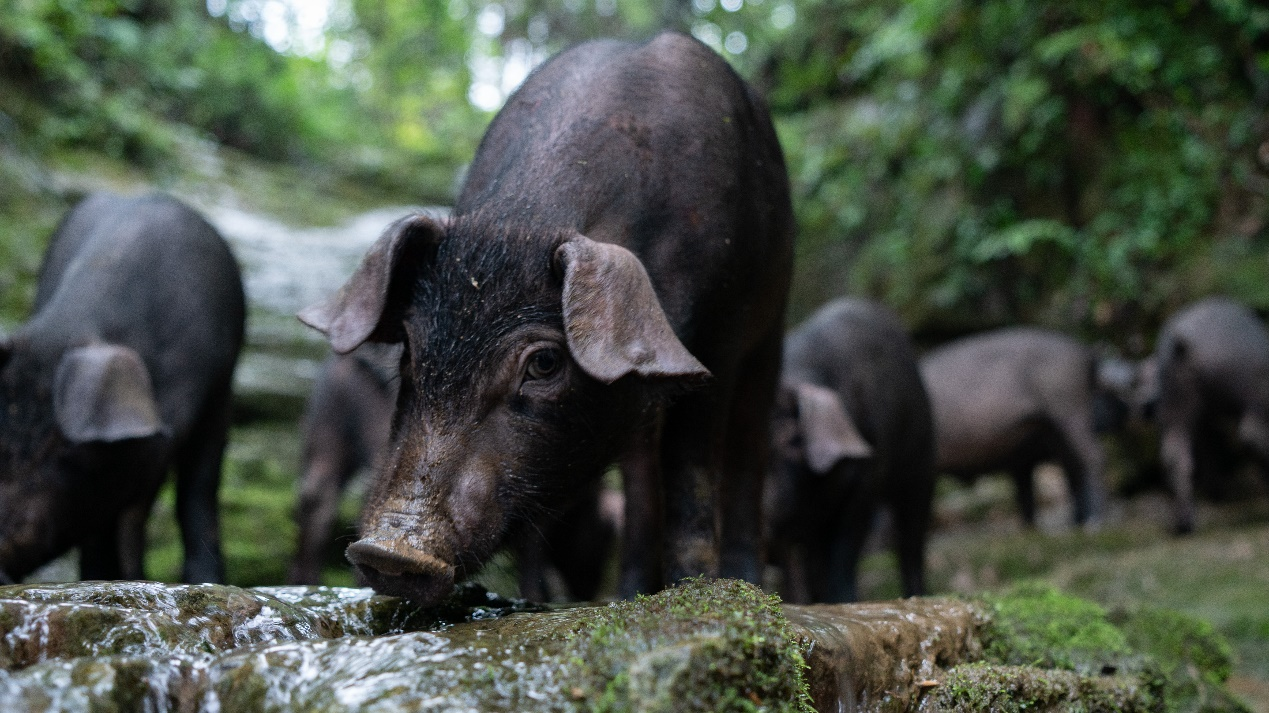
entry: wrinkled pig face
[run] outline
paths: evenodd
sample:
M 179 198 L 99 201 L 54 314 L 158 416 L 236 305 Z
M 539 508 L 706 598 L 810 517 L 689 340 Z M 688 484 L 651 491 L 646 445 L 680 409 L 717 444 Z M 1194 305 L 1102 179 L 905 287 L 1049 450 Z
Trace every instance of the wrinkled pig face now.
M 489 231 L 477 221 L 447 225 L 418 216 L 392 226 L 335 300 L 302 313 L 301 318 L 327 332 L 337 350 L 356 340 L 341 341 L 356 299 L 372 293 L 384 298 L 361 323 L 357 334 L 405 343 L 392 448 L 363 513 L 362 538 L 348 548 L 348 557 L 376 590 L 431 603 L 446 595 L 457 579 L 474 571 L 511 534 L 565 508 L 582 481 L 596 477 L 617 454 L 651 396 L 646 379 L 699 378 L 706 372 L 673 336 L 640 263 L 627 251 L 578 236 Z M 395 254 L 386 281 L 374 278 L 377 253 Z

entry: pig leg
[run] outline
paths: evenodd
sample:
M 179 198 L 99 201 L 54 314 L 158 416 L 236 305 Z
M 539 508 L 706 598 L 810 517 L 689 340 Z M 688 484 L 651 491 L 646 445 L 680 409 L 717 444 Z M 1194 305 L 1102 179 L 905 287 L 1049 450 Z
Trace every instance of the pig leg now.
M 763 481 L 769 457 L 771 412 L 774 404 L 782 346 L 781 335 L 777 332 L 746 357 L 736 382 L 727 433 L 725 466 L 720 484 L 720 576 L 740 579 L 760 584 L 762 504 Z
M 359 465 L 351 456 L 347 443 L 334 434 L 322 430 L 307 449 L 296 518 L 299 525 L 297 551 L 288 578 L 290 584 L 315 584 L 319 582 L 324 552 L 331 539 L 343 489 Z
M 718 490 L 726 411 L 721 394 L 730 393 L 732 381 L 721 379 L 716 388 L 684 397 L 669 410 L 662 434 L 662 479 L 665 490 L 665 514 L 664 569 L 669 584 L 693 576 L 717 577 L 719 570 L 719 551 L 716 527 L 719 495 Z
M 1069 418 L 1059 425 L 1060 437 L 1059 459 L 1067 478 L 1073 502 L 1073 519 L 1080 526 L 1095 526 L 1102 516 L 1106 498 L 1104 477 L 1105 455 L 1093 429 L 1091 409 L 1087 414 Z
M 934 487 L 934 482 L 929 463 L 919 460 L 915 463 L 901 464 L 899 468 L 892 469 L 889 482 L 906 483 L 907 487 L 892 491 L 891 506 L 894 517 L 894 536 L 904 596 L 919 596 L 925 594 L 925 552 Z M 914 479 L 910 473 L 919 473 L 924 475 Z M 906 479 L 903 473 L 905 469 L 909 472 Z
M 808 546 L 793 546 L 784 548 L 784 555 L 782 556 L 784 576 L 784 600 L 791 603 L 808 604 L 813 602 L 811 570 L 822 573 L 827 566 L 827 557 L 822 547 L 812 555 Z M 821 590 L 824 583 L 819 582 Z
M 1238 436 L 1240 441 L 1250 449 L 1263 476 L 1269 481 L 1269 419 L 1265 415 L 1248 409 L 1240 420 L 1238 428 Z
M 119 547 L 119 521 L 113 518 L 94 529 L 80 542 L 80 578 L 84 580 L 116 580 L 122 577 L 122 572 Z
M 1194 466 L 1192 442 L 1192 433 L 1181 424 L 1170 426 L 1163 434 L 1161 440 L 1161 459 L 1175 498 L 1175 529 L 1178 534 L 1186 534 L 1193 531 L 1195 515 L 1193 497 L 1193 478 Z
M 136 580 L 144 578 L 144 559 L 146 540 L 146 524 L 154 501 L 166 475 L 166 469 L 160 465 L 153 465 L 148 468 L 142 467 L 134 474 L 142 487 L 130 504 L 125 504 L 121 512 L 98 530 L 98 534 L 85 541 L 81 548 L 81 579 L 121 579 Z M 162 459 L 155 459 L 154 463 L 162 463 Z
M 632 443 L 621 461 L 624 502 L 624 530 L 621 541 L 622 554 L 619 595 L 629 600 L 639 593 L 653 593 L 661 588 L 663 534 L 662 523 L 664 504 L 660 458 L 662 419 L 658 417 L 642 427 L 635 435 Z
M 184 549 L 183 581 L 193 583 L 224 582 L 224 566 L 220 545 L 218 506 L 218 491 L 229 420 L 229 391 L 227 383 L 217 397 L 211 399 L 193 430 L 191 438 L 177 455 L 176 505 Z
M 865 488 L 857 488 L 847 500 L 848 505 L 843 511 L 832 535 L 824 574 L 827 584 L 823 602 L 852 602 L 857 600 L 857 568 L 860 557 L 873 523 L 876 507 L 876 494 Z M 875 478 L 875 473 L 866 473 L 864 478 Z
M 1161 369 L 1161 395 L 1158 407 L 1158 418 L 1160 430 L 1160 459 L 1175 501 L 1175 533 L 1187 534 L 1193 531 L 1195 516 L 1194 493 L 1195 465 L 1195 439 L 1204 416 L 1197 376 L 1188 366 L 1175 360 Z
M 545 602 L 549 600 L 545 575 L 546 561 L 545 562 L 546 541 L 541 531 L 531 526 L 522 536 L 515 550 L 521 598 L 534 602 Z
M 146 545 L 146 525 L 154 498 L 150 496 L 144 503 L 135 505 L 127 509 L 121 514 L 118 527 L 119 549 L 119 557 L 121 565 L 121 575 L 123 579 L 134 580 L 144 579 L 144 557 Z
M 1036 504 L 1034 490 L 1034 463 L 1028 462 L 1016 464 L 1009 470 L 1015 486 L 1015 500 L 1025 526 L 1029 529 L 1035 528 L 1036 512 Z
M 616 535 L 614 524 L 601 510 L 603 481 L 594 483 L 592 490 L 584 495 L 581 500 L 566 511 L 562 520 L 551 530 L 548 540 L 548 556 L 551 563 L 560 573 L 572 599 L 586 601 L 594 599 L 601 583 Z

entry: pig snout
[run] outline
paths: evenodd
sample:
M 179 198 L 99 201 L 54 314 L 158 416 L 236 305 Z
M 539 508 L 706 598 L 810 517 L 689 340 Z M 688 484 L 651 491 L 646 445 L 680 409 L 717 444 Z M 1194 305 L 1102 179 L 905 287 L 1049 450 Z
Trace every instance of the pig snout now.
M 419 550 L 398 540 L 387 540 L 366 538 L 353 543 L 346 549 L 346 557 L 355 567 L 360 577 L 376 591 L 385 594 L 402 597 L 427 605 L 437 603 L 452 591 L 456 577 L 456 567 L 435 556 Z

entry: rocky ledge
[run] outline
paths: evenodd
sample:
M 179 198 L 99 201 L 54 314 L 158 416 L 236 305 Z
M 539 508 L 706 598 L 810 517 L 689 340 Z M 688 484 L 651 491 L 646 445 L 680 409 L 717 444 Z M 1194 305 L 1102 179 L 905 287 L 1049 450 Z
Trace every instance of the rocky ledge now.
M 474 586 L 461 586 L 443 606 L 426 610 L 367 590 L 314 587 L 239 588 L 215 585 L 167 585 L 145 582 L 20 585 L 0 588 L 0 700 L 5 710 L 304 711 L 470 710 L 475 711 L 700 711 L 1113 710 L 1117 711 L 1242 710 L 1221 686 L 1229 671 L 1229 649 L 1204 623 L 1165 611 L 1111 612 L 1040 586 L 971 601 L 931 598 L 854 605 L 786 606 L 752 586 L 732 581 L 695 581 L 631 602 L 547 609 L 499 597 Z

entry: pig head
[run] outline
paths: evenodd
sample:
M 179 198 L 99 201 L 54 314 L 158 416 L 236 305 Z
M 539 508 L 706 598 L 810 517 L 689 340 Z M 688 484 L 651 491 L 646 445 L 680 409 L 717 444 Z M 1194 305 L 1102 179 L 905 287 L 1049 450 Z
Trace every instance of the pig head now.
M 414 214 L 389 227 L 344 287 L 330 300 L 302 311 L 301 320 L 326 334 L 336 352 L 347 353 L 366 340 L 403 343 L 401 379 L 391 447 L 362 514 L 361 538 L 346 551 L 363 579 L 380 591 L 431 603 L 447 594 L 456 580 L 475 571 L 511 534 L 562 508 L 581 483 L 597 478 L 622 450 L 625 435 L 651 416 L 667 388 L 701 381 L 710 374 L 674 335 L 641 261 L 627 249 L 570 232 L 553 233 L 493 226 L 478 215 L 442 220 Z
M 77 542 L 107 514 L 138 497 L 137 488 L 146 488 L 162 477 L 162 471 L 125 478 L 101 477 L 122 470 L 135 470 L 135 464 L 155 462 L 170 444 L 169 430 L 162 424 L 147 371 L 138 353 L 127 347 L 108 344 L 90 344 L 63 349 L 21 332 L 12 340 L 0 340 L 0 485 L 0 503 L 6 504 L 0 519 L 0 580 L 14 582 Z

